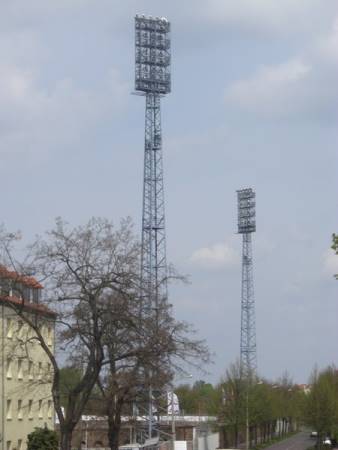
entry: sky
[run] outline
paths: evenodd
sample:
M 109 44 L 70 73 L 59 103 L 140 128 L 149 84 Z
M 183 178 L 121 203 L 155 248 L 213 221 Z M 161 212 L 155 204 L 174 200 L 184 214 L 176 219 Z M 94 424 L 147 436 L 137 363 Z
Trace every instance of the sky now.
M 121 217 L 131 216 L 135 223 L 135 233 L 141 234 L 141 223 L 145 99 L 134 95 L 134 17 L 137 13 L 168 18 L 172 25 L 172 93 L 162 100 L 162 115 L 168 260 L 183 274 L 189 275 L 189 284 L 172 284 L 169 291 L 176 317 L 194 324 L 198 336 L 205 339 L 213 355 L 214 364 L 204 368 L 207 372 L 193 375 L 214 383 L 221 379 L 227 367 L 239 357 L 241 275 L 241 236 L 236 233 L 237 220 L 236 189 L 252 187 L 257 193 L 257 231 L 253 238 L 258 368 L 261 376 L 275 379 L 287 371 L 295 382 L 306 382 L 314 365 L 338 364 L 338 283 L 332 275 L 338 271 L 338 259 L 330 249 L 331 233 L 338 232 L 337 157 L 338 131 L 338 0 L 190 0 L 49 0 L 2 0 L 0 7 L 0 132 L 1 221 L 10 230 L 20 230 L 27 241 L 53 226 L 56 217 L 60 216 L 74 225 L 82 224 L 93 216 L 106 217 L 118 223 Z

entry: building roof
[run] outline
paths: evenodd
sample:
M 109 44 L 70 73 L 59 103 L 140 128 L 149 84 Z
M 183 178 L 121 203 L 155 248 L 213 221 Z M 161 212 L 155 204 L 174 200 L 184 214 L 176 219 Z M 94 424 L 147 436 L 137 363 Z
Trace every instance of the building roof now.
M 6 268 L 5 266 L 1 265 L 0 266 L 0 278 L 3 279 L 9 279 L 14 280 L 19 283 L 22 283 L 24 286 L 33 288 L 38 289 L 43 289 L 43 287 L 34 277 L 30 276 L 21 275 L 15 271 L 11 271 Z
M 56 313 L 48 308 L 47 306 L 41 303 L 31 302 L 20 296 L 22 295 L 7 295 L 10 293 L 6 292 L 7 293 L 0 293 L 0 303 L 8 304 L 9 306 L 16 307 L 21 307 L 27 311 L 36 313 L 56 319 Z M 27 287 L 35 289 L 43 289 L 43 287 L 34 277 L 22 275 L 15 271 L 11 271 L 7 269 L 4 265 L 0 265 L 0 280 L 4 280 L 8 279 Z
M 15 296 L 0 296 L 0 304 L 8 304 L 10 308 L 12 304 L 13 307 L 18 306 L 16 307 L 22 306 L 23 309 L 29 312 L 35 313 L 53 318 L 54 319 L 56 318 L 57 314 L 45 305 L 40 303 L 31 303 L 19 298 Z

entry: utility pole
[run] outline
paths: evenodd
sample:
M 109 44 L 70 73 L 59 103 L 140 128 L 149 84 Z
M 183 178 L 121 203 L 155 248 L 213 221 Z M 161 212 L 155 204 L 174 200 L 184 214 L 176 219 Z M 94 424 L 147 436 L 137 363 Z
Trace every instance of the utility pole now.
M 166 247 L 165 213 L 161 120 L 160 99 L 171 91 L 171 84 L 170 65 L 171 61 L 170 50 L 170 24 L 166 18 L 136 15 L 135 20 L 135 89 L 139 95 L 145 96 L 146 105 L 145 116 L 145 134 L 143 196 L 142 227 L 141 256 L 141 301 L 144 312 L 154 319 L 155 328 L 159 326 L 160 313 L 168 307 Z M 156 393 L 155 389 L 150 388 L 149 399 L 149 438 L 153 438 L 153 411 L 152 402 Z M 151 374 L 147 374 L 150 379 Z
M 256 337 L 255 316 L 255 304 L 253 274 L 252 245 L 252 233 L 256 231 L 256 213 L 255 209 L 256 203 L 255 201 L 256 193 L 250 188 L 237 191 L 238 207 L 238 233 L 243 235 L 242 246 L 242 279 L 241 302 L 241 326 L 240 349 L 240 363 L 241 377 L 245 385 L 245 404 L 246 426 L 246 450 L 249 449 L 250 432 L 249 427 L 250 423 L 249 418 L 249 390 L 257 369 Z

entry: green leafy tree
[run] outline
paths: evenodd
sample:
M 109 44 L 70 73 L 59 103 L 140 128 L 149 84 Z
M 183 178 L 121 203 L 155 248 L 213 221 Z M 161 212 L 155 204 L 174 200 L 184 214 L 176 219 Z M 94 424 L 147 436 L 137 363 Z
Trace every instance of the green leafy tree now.
M 338 254 L 338 235 L 334 233 L 332 235 L 332 243 L 331 247 L 334 251 L 337 256 Z M 337 280 L 338 278 L 338 274 L 334 274 L 334 276 Z
M 227 445 L 230 446 L 238 447 L 240 439 L 240 433 L 244 430 L 246 418 L 245 411 L 246 413 L 246 407 L 245 384 L 241 376 L 240 366 L 238 362 L 236 364 L 232 364 L 226 372 L 225 379 L 221 382 L 222 401 L 222 405 L 220 409 L 220 420 L 223 425 L 224 439 Z
M 181 384 L 175 388 L 175 392 L 178 397 L 181 411 L 185 414 L 193 414 L 197 413 L 196 408 L 196 400 L 193 395 L 192 391 L 192 387 L 188 384 Z
M 219 409 L 220 393 L 212 384 L 204 382 L 203 380 L 194 383 L 192 390 L 192 395 L 195 397 L 197 405 L 194 407 L 197 407 L 197 413 L 200 415 L 216 415 Z
M 273 437 L 276 421 L 276 417 L 274 413 L 274 399 L 272 387 L 268 382 L 258 382 L 254 381 L 249 388 L 248 397 L 249 413 L 249 424 L 251 433 L 251 437 L 255 445 L 257 445 L 259 440 L 262 442 L 267 442 Z
M 305 420 L 308 425 L 318 432 L 318 443 L 319 447 L 326 434 L 337 439 L 338 409 L 338 377 L 336 368 L 332 366 L 319 373 L 315 369 L 311 377 L 311 391 L 308 396 L 305 405 Z
M 67 407 L 67 401 L 69 393 L 74 389 L 81 379 L 81 373 L 80 369 L 71 366 L 67 366 L 60 369 L 60 395 L 61 401 L 60 399 L 61 404 L 64 408 Z
M 181 385 L 175 388 L 175 392 L 179 399 L 180 407 L 186 414 L 201 415 L 206 415 L 213 416 L 218 414 L 221 401 L 221 394 L 220 387 L 214 387 L 213 385 L 202 380 L 200 380 L 195 382 L 193 386 L 186 384 Z
M 219 411 L 219 422 L 223 424 L 222 429 L 224 442 L 224 446 L 237 448 L 239 444 L 245 442 L 247 418 L 249 427 L 249 444 L 250 448 L 269 441 L 275 437 L 277 421 L 280 435 L 284 435 L 296 428 L 296 424 L 302 416 L 302 405 L 304 401 L 304 393 L 299 390 L 285 374 L 277 383 L 273 383 L 253 377 L 248 383 L 241 376 L 240 364 L 237 362 L 228 369 L 225 377 L 220 386 L 222 402 Z
M 45 427 L 46 428 L 36 428 L 33 432 L 28 435 L 27 446 L 27 450 L 58 450 L 58 440 L 56 432 Z

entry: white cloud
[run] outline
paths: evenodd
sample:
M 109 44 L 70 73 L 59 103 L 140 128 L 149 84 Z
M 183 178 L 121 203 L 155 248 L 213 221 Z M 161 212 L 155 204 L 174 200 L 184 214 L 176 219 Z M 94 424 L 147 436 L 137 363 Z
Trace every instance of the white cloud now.
M 192 22 L 196 25 L 217 28 L 222 28 L 222 33 L 237 32 L 241 34 L 249 33 L 255 35 L 282 36 L 287 38 L 291 35 L 311 35 L 320 29 L 324 29 L 336 9 L 335 0 L 326 0 L 326 8 L 322 8 L 322 0 L 280 0 L 276 1 L 266 0 L 226 0 L 195 0 L 192 8 L 191 2 L 180 2 L 180 15 L 179 20 L 185 21 L 187 27 Z M 177 11 L 177 4 L 174 0 L 171 7 L 172 15 L 175 15 L 175 7 Z
M 240 259 L 239 255 L 237 252 L 231 245 L 226 242 L 222 243 L 218 243 L 214 244 L 209 247 L 205 247 L 198 249 L 191 254 L 190 260 L 192 263 L 204 268 L 215 269 L 223 267 L 231 267 L 239 265 Z
M 330 31 L 327 35 L 320 39 L 317 46 L 319 53 L 318 57 L 323 57 L 328 63 L 332 63 L 338 64 L 338 54 L 337 50 L 338 46 L 338 17 L 336 17 L 333 23 Z
M 71 78 L 57 79 L 48 89 L 40 84 L 37 71 L 25 69 L 17 65 L 0 64 L 0 153 L 8 158 L 15 158 L 15 154 L 20 153 L 25 158 L 19 160 L 25 164 L 28 158 L 30 162 L 47 154 L 53 149 L 61 153 L 64 147 L 69 148 L 86 140 L 84 137 L 95 131 L 98 122 L 117 113 L 124 109 L 128 100 L 130 88 L 128 84 L 122 80 L 119 72 L 113 67 L 99 86 L 84 89 L 76 85 Z M 2 158 L 1 165 L 6 164 L 6 159 Z
M 10 0 L 2 9 L 0 19 L 0 28 L 6 30 L 10 23 L 18 28 L 42 27 L 50 21 L 77 18 L 92 24 L 99 23 L 101 27 L 113 27 L 126 35 L 128 31 L 126 25 L 132 18 L 135 13 L 142 13 L 155 15 L 167 15 L 169 19 L 181 29 L 200 32 L 201 27 L 208 30 L 222 29 L 222 33 L 232 32 L 271 35 L 282 35 L 286 37 L 302 33 L 311 34 L 319 28 L 324 28 L 336 7 L 335 0 L 325 0 L 325 8 L 322 7 L 323 0 L 280 0 L 276 1 L 266 0 L 202 0 L 181 1 L 175 0 L 168 2 L 156 0 L 125 0 L 121 2 L 106 0 L 53 0 L 47 2 L 43 0 L 32 0 L 28 2 L 21 0 Z M 205 34 L 204 39 L 210 39 L 210 35 Z
M 315 117 L 331 121 L 337 111 L 338 93 L 336 86 L 338 56 L 336 51 L 338 44 L 338 17 L 334 17 L 331 21 L 330 32 L 320 33 L 296 56 L 278 64 L 260 66 L 248 77 L 233 82 L 225 90 L 224 98 L 226 106 L 231 109 L 252 113 L 273 119 L 277 117 L 311 119 Z
M 310 74 L 312 69 L 310 65 L 301 60 L 294 59 L 278 65 L 260 67 L 253 76 L 247 79 L 236 81 L 225 90 L 225 103 L 250 111 L 259 110 L 264 113 L 279 112 L 286 112 L 294 109 L 298 109 L 298 105 L 290 101 L 295 93 L 302 89 L 302 84 Z
M 289 30 L 292 26 L 294 21 L 289 18 L 295 16 L 319 4 L 319 0 L 302 0 L 295 1 L 293 0 L 280 0 L 277 2 L 271 2 L 271 0 L 255 0 L 248 2 L 244 0 L 226 2 L 223 0 L 209 0 L 209 5 L 205 9 L 206 16 L 217 22 L 227 23 L 232 22 L 245 24 L 256 28 L 263 25 L 267 29 L 280 31 L 285 24 Z M 298 28 L 303 25 L 297 23 Z M 307 20 L 302 23 L 306 24 Z
M 325 274 L 333 277 L 336 274 L 338 274 L 338 255 L 336 255 L 332 249 L 329 249 L 324 253 L 323 258 L 324 272 Z

